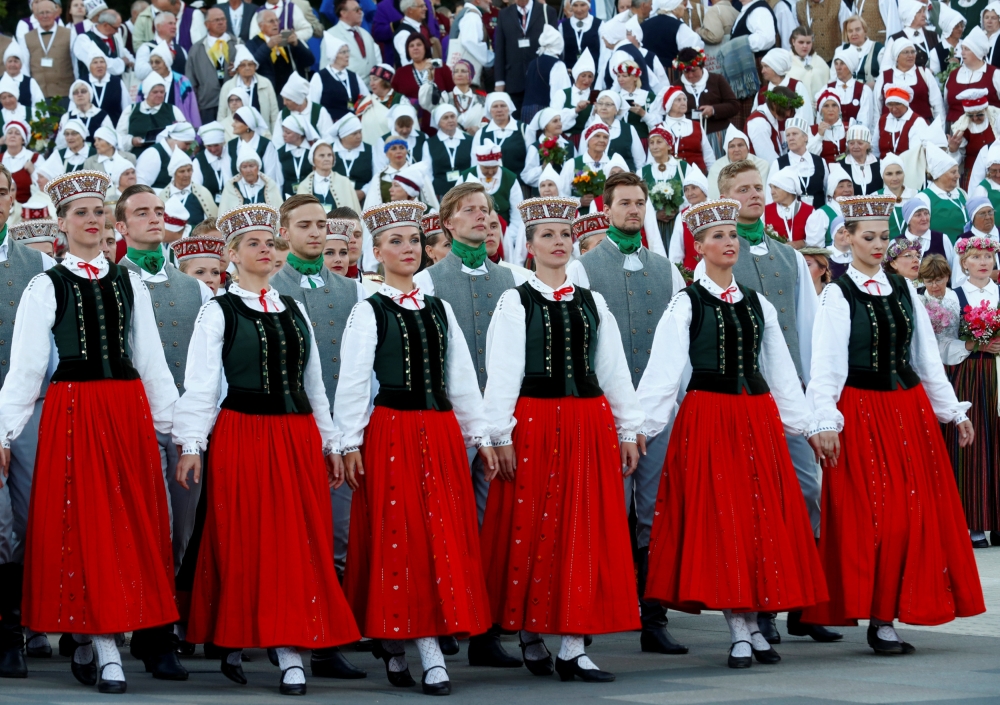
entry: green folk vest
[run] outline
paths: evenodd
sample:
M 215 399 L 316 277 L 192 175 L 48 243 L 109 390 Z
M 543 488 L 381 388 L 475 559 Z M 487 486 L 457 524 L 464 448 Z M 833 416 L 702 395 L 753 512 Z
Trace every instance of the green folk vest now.
M 985 179 L 979 183 L 985 190 L 988 198 L 995 211 L 1000 212 L 1000 189 L 998 189 L 987 179 Z
M 712 295 L 698 282 L 683 291 L 691 300 L 692 312 L 689 357 L 692 368 L 692 375 L 687 391 L 697 390 L 736 395 L 743 393 L 754 395 L 769 393 L 769 387 L 761 372 L 759 361 L 765 325 L 764 316 L 758 295 L 755 291 L 742 287 L 743 299 L 736 303 L 726 303 Z
M 750 244 L 740 236 L 740 251 L 738 260 L 733 269 L 734 277 L 739 285 L 762 294 L 775 308 L 780 326 L 798 375 L 802 379 L 801 359 L 796 321 L 796 294 L 798 283 L 798 270 L 795 251 L 792 247 L 766 238 L 768 254 L 755 255 L 750 252 Z
M 626 122 L 619 120 L 620 128 L 619 135 L 610 141 L 606 152 L 610 155 L 617 153 L 621 155 L 625 161 L 630 171 L 635 172 L 637 167 L 634 162 L 632 155 L 632 131 Z
M 316 289 L 300 287 L 301 274 L 289 266 L 285 266 L 271 278 L 271 285 L 281 294 L 303 303 L 313 326 L 314 336 L 321 363 L 322 376 L 330 405 L 332 410 L 338 382 L 342 355 L 340 351 L 343 334 L 347 320 L 357 300 L 357 281 L 334 275 L 324 268 L 320 273 L 325 285 Z
M 581 134 L 583 129 L 590 117 L 593 110 L 593 105 L 589 105 L 577 114 L 576 121 L 573 128 L 565 131 L 565 134 L 572 135 Z M 564 91 L 565 99 L 563 107 L 569 109 L 575 109 L 576 106 L 571 102 L 572 98 L 572 88 L 566 88 Z
M 517 181 L 517 175 L 505 167 L 501 167 L 500 172 L 501 178 L 500 185 L 495 193 L 491 194 L 494 204 L 494 208 L 507 223 L 510 223 L 511 207 L 509 197 L 511 189 Z M 463 182 L 468 175 L 477 175 L 477 167 L 472 167 L 461 172 L 461 177 Z
M 665 258 L 642 247 L 636 253 L 644 268 L 637 271 L 628 271 L 623 268 L 626 256 L 607 238 L 580 258 L 589 280 L 591 290 L 600 293 L 605 299 L 617 322 L 633 385 L 637 386 L 650 360 L 651 349 L 655 329 L 673 294 L 673 275 L 674 265 Z
M 526 341 L 524 378 L 520 390 L 520 396 L 536 398 L 560 398 L 564 397 L 593 398 L 604 394 L 597 379 L 595 362 L 600 320 L 599 314 L 592 292 L 581 287 L 576 288 L 572 301 L 550 301 L 525 282 L 516 288 L 525 311 Z
M 449 151 L 442 141 L 436 137 L 429 139 L 427 144 L 431 161 L 433 180 L 433 188 L 439 198 L 459 182 L 462 172 L 467 170 L 471 167 L 472 137 L 463 134 L 461 143 L 454 152 L 454 159 L 450 156 Z M 447 177 L 450 173 L 454 173 L 455 179 L 450 181 Z
M 468 274 L 463 271 L 461 260 L 450 252 L 446 257 L 426 270 L 433 283 L 435 295 L 449 303 L 462 330 L 475 367 L 481 392 L 485 390 L 487 379 L 485 356 L 487 334 L 491 318 L 501 295 L 516 285 L 510 268 L 493 264 L 490 260 L 485 260 L 486 274 Z
M 151 187 L 158 190 L 166 187 L 171 182 L 172 178 L 168 170 L 168 166 L 170 161 L 171 155 L 160 142 L 150 148 L 157 152 L 160 158 L 160 168 L 156 178 Z
M 318 125 L 323 106 L 318 103 L 311 103 L 310 116 L 310 123 L 314 128 Z M 282 121 L 291 115 L 291 110 L 286 106 L 281 107 L 281 119 Z
M 377 293 L 365 300 L 371 305 L 375 315 L 377 330 L 377 342 L 374 365 L 374 371 L 380 387 L 373 404 L 399 410 L 427 410 L 450 411 L 452 407 L 446 393 L 446 361 L 448 338 L 448 320 L 443 302 L 434 296 L 425 296 L 425 307 L 419 311 L 405 309 L 384 295 Z
M 679 186 L 683 190 L 682 182 L 688 167 L 687 163 L 683 161 L 677 161 L 677 169 L 673 177 L 669 181 L 673 184 L 676 189 Z M 651 190 L 658 182 L 654 175 L 653 171 L 654 165 L 648 164 L 641 168 L 640 175 Z
M 910 345 L 914 327 L 914 310 L 906 280 L 899 275 L 887 274 L 894 291 L 888 296 L 877 296 L 861 292 L 846 273 L 832 283 L 840 287 L 849 306 L 851 315 L 851 330 L 848 344 L 849 358 L 846 385 L 860 389 L 880 391 L 893 391 L 899 389 L 910 389 L 920 383 L 920 378 L 910 365 Z
M 502 148 L 502 166 L 516 175 L 522 174 L 527 156 L 527 145 L 520 125 L 514 122 L 516 128 L 512 134 L 502 140 L 497 139 L 494 132 L 483 130 L 477 139 L 477 144 L 482 144 L 487 138 Z
M 134 294 L 128 271 L 123 267 L 110 263 L 108 272 L 102 279 L 88 280 L 77 277 L 62 265 L 58 265 L 45 272 L 53 284 L 56 303 L 56 312 L 52 330 L 59 359 L 58 367 L 52 377 L 53 382 L 73 381 L 124 380 L 140 379 L 132 363 L 129 341 L 134 305 Z
M 338 152 L 334 165 L 334 171 L 348 178 L 353 182 L 355 190 L 363 190 L 371 181 L 374 175 L 374 164 L 372 146 L 364 142 L 362 146 L 362 151 L 350 165 L 350 169 L 348 170 L 342 156 Z
M 296 169 L 296 158 L 288 150 L 287 145 L 283 145 L 277 151 L 280 166 L 282 171 L 283 181 L 283 198 L 288 198 L 296 193 L 298 185 L 313 171 L 313 167 L 309 160 L 308 149 L 301 155 L 301 159 Z
M 830 232 L 830 226 L 836 218 L 841 216 L 828 204 L 824 204 L 819 210 L 825 213 L 828 218 L 828 224 L 825 236 L 825 246 L 828 248 L 833 246 L 833 238 Z
M 6 238 L 8 250 L 8 257 L 0 266 L 0 279 L 6 286 L 7 295 L 0 303 L 0 386 L 6 377 L 10 364 L 10 354 L 16 313 L 22 296 L 30 281 L 36 276 L 44 272 L 44 263 L 40 252 L 15 241 L 8 234 Z
M 146 282 L 146 286 L 149 291 L 166 361 L 178 389 L 182 390 L 189 346 L 195 323 L 202 305 L 201 285 L 195 278 L 183 273 L 169 262 L 164 264 L 164 270 L 168 278 L 166 282 Z M 119 264 L 139 275 L 141 269 L 125 256 Z
M 307 414 L 313 412 L 303 385 L 304 373 L 310 350 L 310 333 L 308 325 L 296 302 L 288 296 L 280 297 L 286 309 L 279 313 L 258 312 L 248 307 L 238 296 L 227 293 L 214 299 L 222 309 L 225 325 L 222 358 L 228 389 L 222 408 L 246 414 L 260 415 Z
M 235 176 L 240 173 L 237 161 L 237 155 L 239 144 L 241 141 L 239 137 L 235 137 L 227 142 L 227 151 L 231 161 L 231 174 Z M 270 144 L 270 140 L 262 136 L 259 139 L 256 151 L 262 162 L 268 145 Z
M 941 232 L 948 236 L 953 245 L 962 234 L 967 220 L 967 216 L 965 208 L 966 202 L 966 195 L 960 192 L 960 197 L 956 200 L 941 198 L 932 189 L 928 188 L 920 192 L 930 200 L 931 210 L 931 216 L 930 229 Z
M 165 102 L 156 113 L 148 114 L 141 112 L 137 104 L 131 112 L 128 121 L 128 134 L 134 137 L 138 137 L 150 142 L 165 128 L 175 122 L 172 107 Z M 133 147 L 132 152 L 137 156 L 152 145 L 144 144 L 138 147 Z

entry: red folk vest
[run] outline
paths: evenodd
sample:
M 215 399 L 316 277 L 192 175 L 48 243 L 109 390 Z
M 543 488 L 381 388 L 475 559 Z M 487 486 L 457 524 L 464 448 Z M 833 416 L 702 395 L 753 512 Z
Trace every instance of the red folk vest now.
M 852 99 L 848 102 L 841 104 L 841 117 L 845 124 L 849 124 L 852 119 L 856 119 L 859 113 L 864 84 L 859 81 L 855 81 Z M 835 91 L 838 81 L 827 83 L 827 87 Z
M 676 147 L 676 157 L 688 163 L 697 165 L 702 172 L 707 174 L 707 170 L 702 149 L 702 131 L 700 123 L 696 121 L 692 121 L 692 125 L 693 129 L 691 134 L 680 139 Z
M 806 204 L 800 203 L 799 209 L 791 223 L 792 233 L 788 232 L 785 221 L 778 215 L 777 204 L 773 202 L 765 206 L 764 218 L 765 224 L 771 226 L 778 234 L 787 238 L 790 242 L 804 240 L 806 236 L 805 225 L 808 218 L 812 213 L 814 209 Z
M 1000 96 L 998 96 L 993 84 L 993 77 L 997 67 L 986 63 L 986 70 L 978 82 L 964 84 L 957 81 L 958 68 L 950 74 L 946 82 L 946 92 L 948 99 L 946 121 L 950 123 L 958 119 L 964 112 L 962 107 L 957 98 L 958 94 L 967 89 L 981 88 L 987 91 L 989 105 L 1000 108 Z
M 929 89 L 922 75 L 918 70 L 916 83 L 909 87 L 913 90 L 914 96 L 910 103 L 910 107 L 916 115 L 922 117 L 929 123 L 933 122 L 933 117 L 929 100 Z M 882 73 L 884 85 L 888 85 L 894 82 L 894 69 L 888 69 Z M 885 115 L 888 111 L 883 102 L 882 114 Z
M 917 117 L 916 113 L 911 113 L 911 117 L 904 124 L 899 137 L 895 145 L 893 144 L 892 135 L 898 133 L 891 133 L 886 130 L 886 122 L 888 113 L 884 113 L 879 119 L 879 154 L 883 156 L 892 153 L 900 155 L 909 149 L 908 141 L 909 133 Z
M 778 134 L 774 127 L 764 114 L 759 111 L 755 110 L 748 117 L 745 124 L 748 126 L 750 121 L 756 119 L 764 120 L 768 126 L 773 147 L 774 147 L 776 154 L 780 155 L 782 152 Z M 755 154 L 752 142 L 749 145 L 749 151 Z

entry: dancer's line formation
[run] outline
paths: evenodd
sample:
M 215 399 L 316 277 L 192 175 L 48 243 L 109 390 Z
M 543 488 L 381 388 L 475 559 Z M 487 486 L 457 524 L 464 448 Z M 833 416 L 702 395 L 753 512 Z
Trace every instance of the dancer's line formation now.
M 469 638 L 469 663 L 594 682 L 615 680 L 584 652 L 589 636 L 640 629 L 643 652 L 686 654 L 666 630 L 666 610 L 723 610 L 731 633 L 730 668 L 779 662 L 772 613 L 789 611 L 789 632 L 827 642 L 841 637 L 828 627 L 870 620 L 867 640 L 876 654 L 911 654 L 893 623 L 936 625 L 986 610 L 942 425 L 963 450 L 974 442 L 973 426 L 946 375 L 929 316 L 908 279 L 883 271 L 895 198 L 877 195 L 838 198 L 852 262 L 817 300 L 801 254 L 764 234 L 764 184 L 753 161 L 734 161 L 719 172 L 720 196 L 689 207 L 682 223 L 700 262 L 689 287 L 669 261 L 641 244 L 649 194 L 644 179 L 626 171 L 607 178 L 602 213 L 578 218 L 575 198 L 525 198 L 517 206 L 533 271 L 493 264 L 487 243 L 497 243 L 495 202 L 478 181 L 448 189 L 433 219 L 420 201 L 391 201 L 361 214 L 384 278 L 378 287 L 333 272 L 361 240 L 358 216 L 301 193 L 281 205 L 245 204 L 222 213 L 208 236 L 181 239 L 174 247 L 182 268 L 210 271 L 226 256 L 236 273 L 217 293 L 162 259 L 165 204 L 148 186 L 130 186 L 114 204 L 114 226 L 129 246 L 119 265 L 105 257 L 107 174 L 77 170 L 46 185 L 69 250 L 59 265 L 0 230 L 16 315 L 0 398 L 0 465 L 4 482 L 31 487 L 21 563 L 4 564 L 2 630 L 11 635 L 60 633 L 76 679 L 107 694 L 127 691 L 115 635 L 132 632 L 132 651 L 156 678 L 187 680 L 178 652 L 202 643 L 228 679 L 243 685 L 242 649 L 267 648 L 280 671 L 280 693 L 305 694 L 304 650 L 314 676 L 365 677 L 337 648 L 367 637 L 394 687 L 414 686 L 403 642 L 417 642 L 425 694 L 452 692 L 444 655 Z M 4 676 L 27 676 L 22 647 L 5 645 L 0 664 Z M 425 246 L 440 230 L 452 243 L 449 255 L 422 271 Z M 0 166 L 0 217 L 9 214 L 11 175 Z M 504 651 L 500 633 L 519 635 L 521 659 Z M 638 520 L 635 560 L 627 516 L 634 503 Z M 277 242 L 289 245 L 288 266 L 276 273 Z M 605 238 L 574 260 L 574 242 Z M 555 656 L 542 637 L 561 637 Z

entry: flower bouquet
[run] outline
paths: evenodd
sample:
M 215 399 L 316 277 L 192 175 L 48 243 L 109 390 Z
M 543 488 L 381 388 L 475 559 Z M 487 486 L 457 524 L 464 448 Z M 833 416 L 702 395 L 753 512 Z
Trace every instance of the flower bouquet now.
M 594 172 L 588 167 L 576 173 L 572 183 L 574 189 L 580 196 L 590 195 L 595 197 L 603 194 L 606 181 L 606 177 L 603 171 Z
M 666 211 L 676 213 L 679 209 L 683 201 L 683 189 L 679 187 L 679 182 L 673 179 L 665 181 L 658 181 L 649 192 L 649 199 L 655 210 L 660 211 Z
M 544 140 L 539 146 L 538 149 L 541 165 L 551 164 L 554 169 L 560 169 L 565 161 L 566 157 L 566 151 L 559 143 L 558 138 L 552 138 Z
M 986 301 L 982 301 L 977 307 L 965 306 L 960 324 L 960 339 L 974 343 L 973 352 L 978 352 L 980 348 L 988 345 L 1000 332 L 1000 312 Z
M 934 300 L 930 300 L 925 303 L 925 308 L 931 321 L 932 327 L 936 335 L 938 335 L 946 331 L 953 323 L 953 314 L 939 302 Z
M 773 226 L 769 224 L 765 224 L 764 228 L 764 232 L 767 237 L 774 240 L 786 244 L 790 243 L 787 237 L 778 233 Z
M 59 126 L 60 118 L 67 111 L 60 103 L 63 99 L 55 95 L 39 102 L 35 105 L 36 118 L 29 123 L 31 133 L 29 139 L 28 149 L 41 153 L 46 156 L 52 153 L 50 147 L 54 147 L 55 139 Z

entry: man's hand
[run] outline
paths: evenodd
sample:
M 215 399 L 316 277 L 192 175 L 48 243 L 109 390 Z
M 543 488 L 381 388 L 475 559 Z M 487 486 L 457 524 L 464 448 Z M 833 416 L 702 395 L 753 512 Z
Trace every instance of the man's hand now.
M 513 445 L 509 445 L 499 446 L 494 448 L 495 453 L 497 460 L 497 469 L 500 479 L 506 481 L 514 481 L 516 466 L 516 459 Z M 490 480 L 493 478 L 486 478 Z
M 0 489 L 4 486 L 6 478 L 9 476 L 10 456 L 10 448 L 0 448 Z
M 194 484 L 199 484 L 201 477 L 201 458 L 200 454 L 182 454 L 182 448 L 178 445 L 178 453 L 180 456 L 176 467 L 175 476 L 177 483 L 185 489 L 189 491 L 188 477 L 193 472 L 193 480 Z
M 280 33 L 270 37 L 267 41 L 267 46 L 272 49 L 285 43 L 283 38 Z
M 499 470 L 499 462 L 496 453 L 492 447 L 483 446 L 479 448 L 478 453 L 483 461 L 483 471 L 486 481 L 489 482 L 494 478 Z
M 824 467 L 836 467 L 841 450 L 840 445 L 839 434 L 833 431 L 826 431 L 811 436 L 808 441 L 815 451 L 817 459 Z
M 287 37 L 287 43 L 292 46 L 297 46 L 299 40 L 297 35 L 294 31 Z
M 710 118 L 714 116 L 714 106 L 708 105 L 700 107 L 700 111 L 703 117 Z
M 343 456 L 343 460 L 346 482 L 351 489 L 356 491 L 359 487 L 359 477 L 364 475 L 364 470 L 360 451 L 353 451 Z
M 960 447 L 968 447 L 973 443 L 975 434 L 971 421 L 967 419 L 956 426 L 959 433 L 959 443 Z
M 621 458 L 623 469 L 623 477 L 629 477 L 636 469 L 639 457 L 639 453 L 637 443 L 632 443 L 621 443 Z
M 329 485 L 333 489 L 339 489 L 344 483 L 344 466 L 343 457 L 337 453 L 331 453 L 325 456 Z

